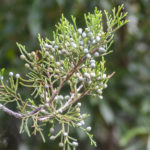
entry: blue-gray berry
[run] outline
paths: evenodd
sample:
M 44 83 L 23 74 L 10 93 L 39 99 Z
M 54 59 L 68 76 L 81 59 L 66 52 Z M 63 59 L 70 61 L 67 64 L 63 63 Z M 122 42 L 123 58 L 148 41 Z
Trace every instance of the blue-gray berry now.
M 97 50 L 101 53 L 105 53 L 106 52 L 105 48 L 101 47 Z
M 9 72 L 9 76 L 13 76 L 13 72 Z
M 96 67 L 96 64 L 95 63 L 91 63 L 91 67 L 94 68 Z
M 91 57 L 91 55 L 90 54 L 86 54 L 86 57 L 90 59 Z
M 86 48 L 82 51 L 86 54 L 88 53 L 88 49 Z
M 82 28 L 79 28 L 78 31 L 79 34 L 82 34 L 82 30 L 83 32 Z
M 88 132 L 91 131 L 91 127 L 89 125 L 86 129 Z
M 82 41 L 80 41 L 79 44 L 82 45 L 85 43 Z
M 86 33 L 84 31 L 82 34 L 83 39 L 84 38 L 86 37 Z
M 20 74 L 16 74 L 16 78 L 19 78 L 20 76 Z
M 76 141 L 72 142 L 72 146 L 77 147 L 78 146 L 78 142 L 74 142 Z
M 100 41 L 100 37 L 98 36 L 96 36 L 96 40 L 99 41 Z
M 95 52 L 94 55 L 95 57 L 99 57 L 99 53 L 97 52 Z

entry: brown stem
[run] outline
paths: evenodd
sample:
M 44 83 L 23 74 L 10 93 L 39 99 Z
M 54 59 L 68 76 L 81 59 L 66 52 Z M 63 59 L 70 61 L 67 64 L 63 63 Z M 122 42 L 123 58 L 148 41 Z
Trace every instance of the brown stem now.
M 80 65 L 86 58 L 86 56 L 84 56 L 80 58 L 77 64 L 74 64 L 74 66 L 67 74 L 66 78 L 60 82 L 60 84 L 56 91 L 53 93 L 49 102 L 51 104 L 53 101 L 56 95 L 58 95 L 58 94 L 63 86 L 68 79 L 69 81 L 69 79 L 74 73 Z M 91 54 L 93 54 L 98 48 L 97 47 L 93 49 L 90 53 Z
M 9 114 L 10 115 L 20 119 L 23 118 L 23 115 L 19 113 L 13 111 L 4 106 L 5 105 L 0 104 L 0 109 L 3 109 L 1 110 Z
M 54 74 L 51 74 L 50 76 L 49 72 L 46 72 L 46 73 L 50 80 L 49 82 L 50 88 L 53 94 L 54 91 L 53 84 L 51 80 L 51 79 Z
M 36 114 L 37 113 L 45 107 L 45 105 L 39 106 L 41 107 L 36 108 L 32 111 L 26 114 L 21 114 L 17 112 L 15 112 L 11 110 L 5 106 L 1 104 L 0 105 L 0 109 L 2 109 L 2 111 L 6 112 L 8 114 L 17 118 L 21 119 L 30 115 Z M 68 107 L 76 102 L 89 93 L 89 89 L 88 91 L 83 92 L 81 95 L 68 103 L 66 103 L 66 105 L 61 108 L 63 112 L 64 111 L 68 108 Z M 49 116 L 45 116 L 37 119 L 40 121 L 43 121 L 54 117 L 56 115 L 54 114 L 53 114 Z
M 11 115 L 17 118 L 21 118 L 20 119 L 25 117 L 31 115 L 38 113 L 39 111 L 45 107 L 45 105 L 39 106 L 41 107 L 36 108 L 32 111 L 26 114 L 21 114 L 17 112 L 15 112 L 11 110 L 5 106 L 1 104 L 0 105 L 0 109 L 3 109 L 1 110 L 9 114 L 10 115 Z
M 64 105 L 64 108 L 63 106 L 62 111 L 66 110 L 69 106 L 75 103 L 81 99 L 83 97 L 89 93 L 89 89 L 88 91 L 83 92 L 80 96 L 69 102 L 68 104 Z
M 89 89 L 88 91 L 83 92 L 81 95 L 72 101 L 70 101 L 70 102 L 65 104 L 62 108 L 59 108 L 63 111 L 64 111 L 71 105 L 78 101 L 83 97 L 89 93 Z M 39 121 L 44 121 L 48 119 L 55 118 L 53 117 L 57 114 L 53 114 L 51 115 L 38 118 Z M 59 111 L 58 109 L 57 112 Z

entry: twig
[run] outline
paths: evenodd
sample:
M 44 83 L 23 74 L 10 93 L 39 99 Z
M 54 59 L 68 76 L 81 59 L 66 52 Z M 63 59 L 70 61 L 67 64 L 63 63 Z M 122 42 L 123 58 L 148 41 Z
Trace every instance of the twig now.
M 66 78 L 60 82 L 60 84 L 56 91 L 53 93 L 49 102 L 51 104 L 53 101 L 56 95 L 58 95 L 58 94 L 63 86 L 68 79 L 69 81 L 69 79 L 74 73 L 77 69 L 80 64 L 86 59 L 86 56 L 84 56 L 80 58 L 77 64 L 74 64 L 74 66 L 67 74 Z M 97 47 L 93 49 L 90 53 L 91 54 L 92 54 L 96 51 L 97 51 L 98 48 Z
M 19 113 L 13 111 L 4 106 L 5 105 L 0 104 L 0 109 L 3 109 L 1 110 L 9 114 L 10 115 L 20 119 L 23 118 L 23 115 Z
M 23 114 L 13 111 L 5 106 L 1 104 L 0 105 L 0 109 L 3 109 L 1 110 L 15 117 L 20 119 L 28 116 L 33 115 L 37 113 L 45 107 L 45 105 L 39 106 L 41 107 L 36 108 L 32 111 L 27 113 L 28 114 Z
M 51 79 L 54 74 L 51 74 L 50 76 L 49 72 L 46 72 L 46 73 L 50 80 L 49 82 L 50 88 L 53 94 L 54 91 L 53 84 L 51 80 Z
M 48 116 L 40 117 L 37 119 L 40 121 L 45 121 L 45 120 L 54 118 L 55 115 L 57 115 L 55 114 L 59 112 L 60 109 L 62 112 L 64 111 L 71 105 L 78 101 L 83 97 L 89 93 L 89 89 L 88 91 L 83 92 L 81 95 L 72 101 L 68 101 L 64 106 L 59 109 L 54 113 Z M 70 99 L 71 99 L 71 98 L 70 97 Z

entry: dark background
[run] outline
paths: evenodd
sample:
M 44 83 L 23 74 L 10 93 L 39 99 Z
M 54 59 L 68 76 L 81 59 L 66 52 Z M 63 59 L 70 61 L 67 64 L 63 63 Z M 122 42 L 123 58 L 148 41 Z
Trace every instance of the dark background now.
M 150 51 L 149 47 L 150 43 L 150 0 L 93 0 L 0 0 L 0 68 L 6 67 L 7 72 L 12 71 L 16 73 L 25 74 L 24 64 L 19 58 L 19 52 L 15 42 L 19 42 L 26 45 L 28 51 L 34 50 L 39 47 L 37 39 L 37 35 L 39 32 L 42 36 L 52 38 L 52 31 L 55 30 L 55 24 L 59 21 L 62 12 L 66 18 L 70 20 L 72 14 L 77 18 L 77 23 L 79 27 L 84 27 L 85 24 L 83 14 L 89 12 L 93 12 L 96 5 L 99 9 L 105 9 L 108 11 L 120 4 L 125 3 L 125 10 L 129 13 L 127 17 L 130 21 L 127 25 L 121 28 L 115 35 L 115 41 L 112 47 L 114 52 L 108 56 L 106 56 L 107 62 L 107 72 L 108 74 L 114 71 L 117 72 L 110 81 L 107 88 L 104 93 L 104 100 L 100 101 L 96 100 L 91 97 L 86 102 L 83 102 L 82 109 L 87 112 L 91 113 L 91 118 L 86 121 L 87 125 L 91 124 L 93 133 L 98 146 L 94 148 L 90 146 L 87 137 L 82 134 L 78 130 L 74 133 L 76 137 L 79 137 L 81 143 L 77 150 L 146 150 L 150 150 Z M 19 135 L 19 127 L 20 121 L 0 111 L 0 150 L 58 150 L 58 142 L 50 142 L 47 137 L 47 143 L 43 143 L 39 135 L 28 138 L 26 134 Z M 49 133 L 45 133 L 46 136 Z

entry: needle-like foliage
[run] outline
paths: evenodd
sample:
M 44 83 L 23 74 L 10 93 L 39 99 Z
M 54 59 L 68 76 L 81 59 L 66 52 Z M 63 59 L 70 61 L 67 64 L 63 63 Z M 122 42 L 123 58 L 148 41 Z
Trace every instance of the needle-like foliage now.
M 21 53 L 20 58 L 25 61 L 25 67 L 29 70 L 25 78 L 21 77 L 19 73 L 14 76 L 13 72 L 9 73 L 9 78 L 6 83 L 3 76 L 4 72 L 4 69 L 1 70 L 0 83 L 0 109 L 5 112 L 13 116 L 22 120 L 20 129 L 20 133 L 26 132 L 31 137 L 31 127 L 32 129 L 32 134 L 36 135 L 39 132 L 44 142 L 45 140 L 43 133 L 43 127 L 49 124 L 50 128 L 48 135 L 50 140 L 54 140 L 60 136 L 60 141 L 59 146 L 63 148 L 63 150 L 75 149 L 78 144 L 78 140 L 70 135 L 70 128 L 79 128 L 85 132 L 91 141 L 91 145 L 96 146 L 96 142 L 93 139 L 93 135 L 90 133 L 91 127 L 86 125 L 84 120 L 90 115 L 85 113 L 81 114 L 79 109 L 82 109 L 81 102 L 84 96 L 89 95 L 99 97 L 99 99 L 103 99 L 103 89 L 107 88 L 107 83 L 113 74 L 109 75 L 106 74 L 105 61 L 104 56 L 111 52 L 109 49 L 113 42 L 114 32 L 129 21 L 125 20 L 127 13 L 122 13 L 123 6 L 119 6 L 117 10 L 113 9 L 111 16 L 107 11 L 102 12 L 96 8 L 93 14 L 89 13 L 84 16 L 87 28 L 83 29 L 77 27 L 76 20 L 72 15 L 72 24 L 62 15 L 60 21 L 56 26 L 56 30 L 53 34 L 53 41 L 46 38 L 44 40 L 40 35 L 38 36 L 40 47 L 40 49 L 29 53 L 24 46 L 18 43 L 17 44 Z M 32 89 L 32 93 L 23 99 L 18 90 L 19 85 Z M 9 103 L 17 103 L 16 112 L 7 107 Z M 105 15 L 106 22 L 105 32 L 104 29 L 103 13 Z M 62 92 L 67 88 L 67 93 Z M 59 129 L 56 132 L 56 124 Z

